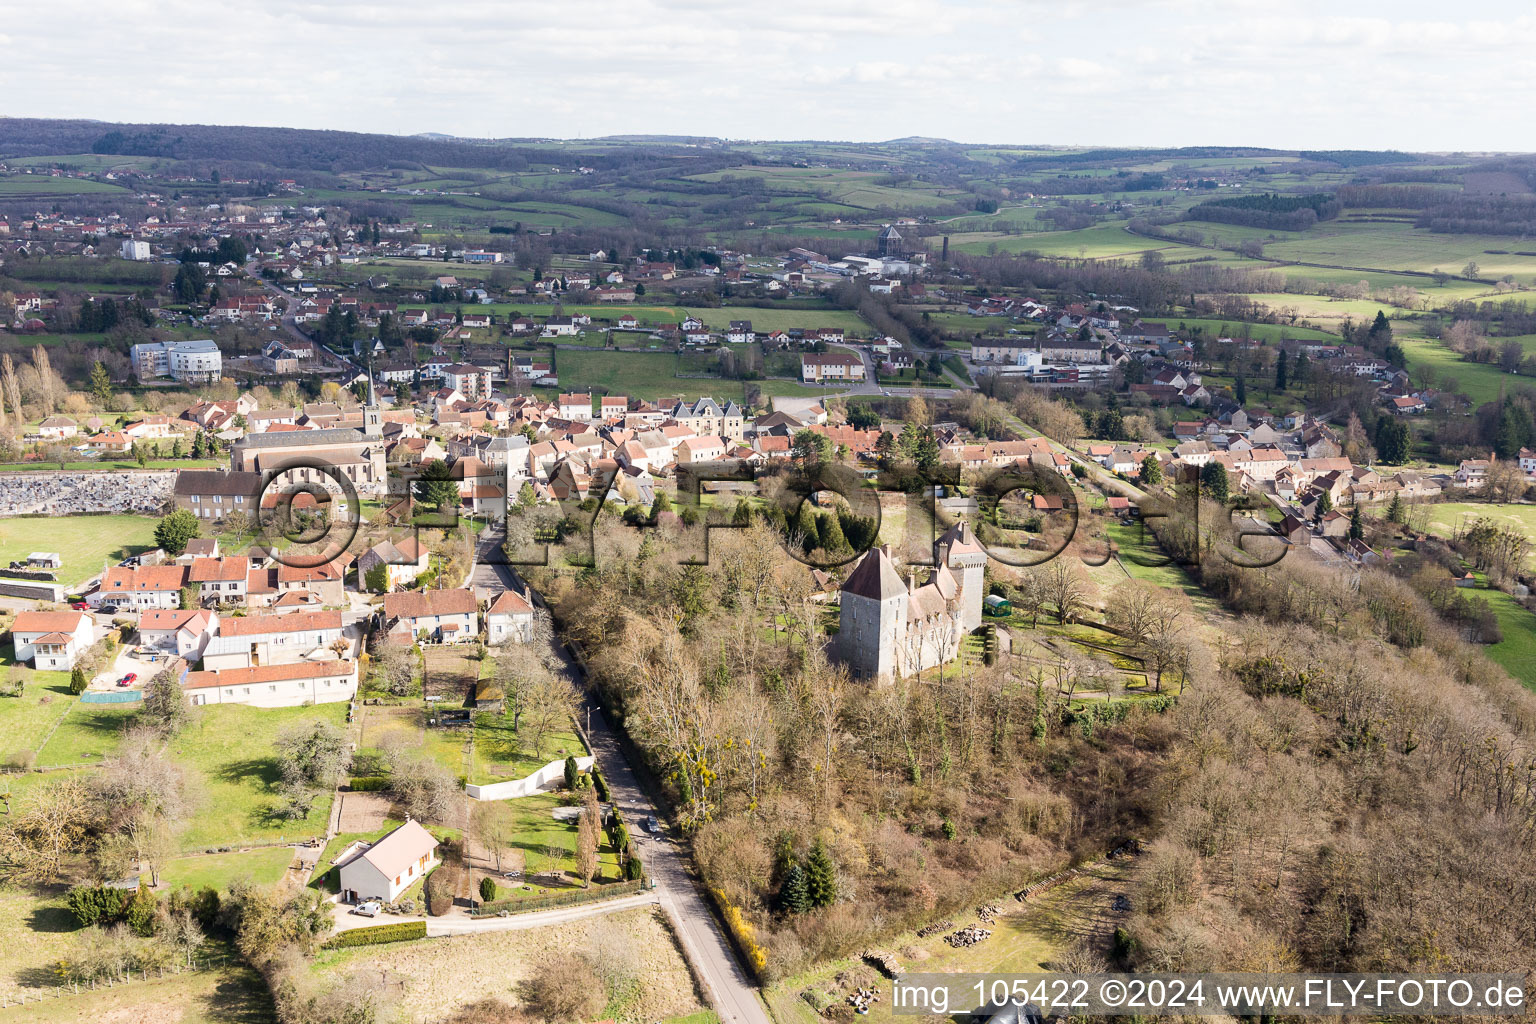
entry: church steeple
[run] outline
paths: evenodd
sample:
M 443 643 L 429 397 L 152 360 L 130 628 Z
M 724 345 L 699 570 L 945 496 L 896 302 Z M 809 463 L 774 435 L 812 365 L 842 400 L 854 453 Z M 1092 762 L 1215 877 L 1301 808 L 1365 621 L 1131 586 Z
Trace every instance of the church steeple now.
M 370 354 L 367 368 L 368 390 L 368 399 L 364 407 L 364 434 L 369 437 L 382 437 L 382 413 L 376 392 Z

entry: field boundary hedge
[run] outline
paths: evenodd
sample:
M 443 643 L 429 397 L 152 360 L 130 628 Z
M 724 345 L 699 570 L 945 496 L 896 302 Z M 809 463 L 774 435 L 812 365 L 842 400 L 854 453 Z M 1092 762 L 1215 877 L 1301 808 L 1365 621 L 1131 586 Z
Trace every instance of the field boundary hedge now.
M 413 940 L 427 937 L 427 926 L 424 920 L 407 921 L 352 929 L 338 933 L 323 943 L 322 949 L 336 949 Z

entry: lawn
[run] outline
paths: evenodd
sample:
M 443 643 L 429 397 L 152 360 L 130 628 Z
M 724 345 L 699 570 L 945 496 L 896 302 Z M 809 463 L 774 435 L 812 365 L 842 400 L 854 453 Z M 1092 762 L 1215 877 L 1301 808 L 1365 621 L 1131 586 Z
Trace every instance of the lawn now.
M 61 672 L 41 672 L 23 668 L 26 685 L 21 697 L 0 697 L 0 763 L 7 763 L 18 751 L 29 750 L 36 753 L 43 740 L 78 701 L 68 690 L 68 674 Z
M 334 794 L 322 792 L 304 819 L 280 820 L 273 813 L 281 802 L 276 788 L 278 773 L 273 741 L 284 728 L 293 723 L 321 719 L 342 727 L 345 717 L 345 703 L 334 703 L 308 707 L 262 709 L 238 705 L 203 707 L 193 723 L 167 745 L 174 760 L 199 775 L 204 796 L 202 806 L 181 838 L 186 850 L 239 846 L 281 840 L 290 840 L 324 834 Z
M 36 551 L 55 551 L 64 557 L 64 568 L 57 573 L 65 587 L 74 587 L 103 570 L 103 563 L 114 565 L 126 557 L 155 548 L 154 530 L 158 520 L 152 517 L 127 515 L 82 515 L 64 518 L 52 517 L 7 518 L 0 521 L 0 563 L 7 564 Z
M 574 732 L 567 728 L 543 737 L 540 749 L 530 749 L 528 737 L 519 738 L 509 716 L 490 712 L 481 712 L 474 716 L 472 763 L 469 782 L 479 785 L 509 781 L 527 776 L 551 761 L 569 755 L 584 756 L 587 750 Z
M 1503 635 L 1503 641 L 1485 648 L 1485 652 L 1490 659 L 1497 663 L 1528 688 L 1536 691 L 1536 615 L 1519 605 L 1512 596 L 1501 591 L 1486 589 L 1478 589 L 1470 592 L 1469 596 L 1487 599 L 1497 618 Z
M 115 751 L 125 730 L 138 711 L 139 704 L 88 704 L 75 700 L 67 715 L 37 753 L 37 765 L 44 767 L 96 761 Z
M 294 858 L 294 850 L 286 846 L 276 846 L 240 852 L 207 855 L 199 854 L 176 858 L 166 863 L 159 875 L 160 881 L 173 888 L 188 886 L 195 890 L 207 886 L 222 892 L 233 881 L 245 879 L 261 885 L 273 884 L 281 879 Z
M 527 887 L 503 885 L 498 893 L 498 899 L 529 898 L 575 890 L 580 884 L 573 879 L 576 868 L 575 852 L 579 829 L 575 818 L 567 823 L 554 820 L 553 811 L 562 805 L 562 794 L 550 793 L 519 798 L 502 802 L 509 811 L 516 836 L 506 850 L 523 852 L 527 877 L 557 869 L 568 873 L 566 885 L 552 885 L 542 876 L 537 883 L 529 882 Z M 620 880 L 617 852 L 610 844 L 605 831 L 599 849 L 599 866 L 593 882 L 615 882 Z M 550 863 L 549 852 L 554 850 L 555 860 Z

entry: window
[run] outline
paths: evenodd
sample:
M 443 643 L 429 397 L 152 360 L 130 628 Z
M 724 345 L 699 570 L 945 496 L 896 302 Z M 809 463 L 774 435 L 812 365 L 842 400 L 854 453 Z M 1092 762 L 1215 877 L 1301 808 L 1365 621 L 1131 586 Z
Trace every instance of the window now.
M 194 494 L 190 498 L 191 504 L 200 504 L 200 496 Z

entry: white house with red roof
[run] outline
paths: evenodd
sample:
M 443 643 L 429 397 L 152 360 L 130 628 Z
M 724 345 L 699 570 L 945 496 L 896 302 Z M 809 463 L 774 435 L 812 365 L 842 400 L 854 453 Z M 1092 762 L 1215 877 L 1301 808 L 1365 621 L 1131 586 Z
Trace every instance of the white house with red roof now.
M 358 676 L 356 662 L 332 658 L 273 665 L 262 665 L 187 673 L 182 682 L 183 691 L 190 703 L 197 706 L 212 704 L 244 704 L 262 708 L 292 707 L 350 700 L 357 691 Z
M 73 668 L 79 655 L 95 642 L 94 621 L 90 615 L 80 612 L 21 611 L 17 614 L 11 630 L 16 662 L 32 661 L 37 670 L 67 671 Z
M 199 659 L 209 641 L 217 631 L 219 622 L 216 612 L 207 609 L 191 610 L 160 609 L 145 612 L 140 618 L 139 627 L 140 645 L 171 653 L 190 661 Z
M 533 639 L 535 613 L 531 593 L 509 590 L 501 593 L 492 600 L 486 611 L 487 642 L 492 645 L 508 642 L 527 643 Z

